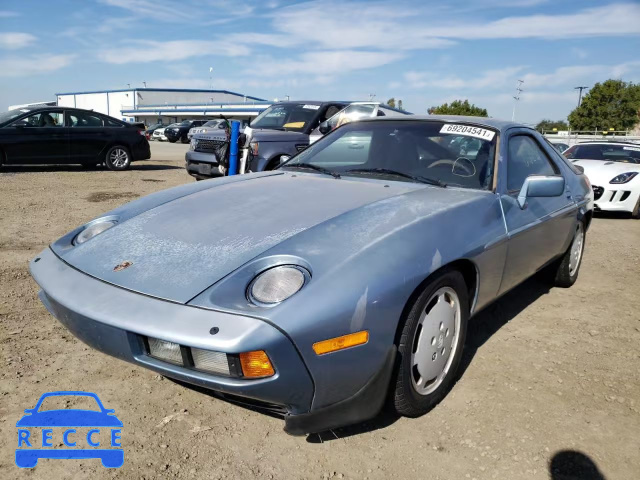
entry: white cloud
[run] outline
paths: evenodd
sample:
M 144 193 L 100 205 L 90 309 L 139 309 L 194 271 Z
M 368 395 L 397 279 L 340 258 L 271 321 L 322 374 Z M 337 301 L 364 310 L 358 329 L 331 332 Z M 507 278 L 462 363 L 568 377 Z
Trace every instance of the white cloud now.
M 230 42 L 218 41 L 180 40 L 163 42 L 146 40 L 131 40 L 126 42 L 126 46 L 108 48 L 97 53 L 98 58 L 105 62 L 115 64 L 142 63 L 160 61 L 166 62 L 186 59 L 191 57 L 216 55 L 221 56 L 241 56 L 248 55 L 250 51 L 247 47 Z
M 178 4 L 173 0 L 99 0 L 102 4 L 127 10 L 133 14 L 145 19 L 149 18 L 164 22 L 178 22 L 197 23 L 209 25 L 225 23 L 239 17 L 250 15 L 255 8 L 245 4 L 239 4 L 222 0 L 183 0 Z
M 0 77 L 17 77 L 49 73 L 68 66 L 73 62 L 75 55 L 52 55 L 39 54 L 28 56 L 0 58 Z
M 573 86 L 577 82 L 584 85 L 593 82 L 606 80 L 608 78 L 619 78 L 631 72 L 636 72 L 640 71 L 640 61 L 630 61 L 615 65 L 581 65 L 561 67 L 549 73 L 544 74 L 532 73 L 527 73 L 521 77 L 524 81 L 524 89 L 528 88 L 560 86 Z
M 584 10 L 567 14 L 550 14 L 507 17 L 492 22 L 456 23 L 429 29 L 432 36 L 457 39 L 539 38 L 543 39 L 574 38 L 598 36 L 609 36 L 638 35 L 640 31 L 638 27 L 640 20 L 640 5 L 632 3 L 625 4 L 613 4 Z
M 5 49 L 18 49 L 26 47 L 34 43 L 37 39 L 35 36 L 28 33 L 18 32 L 2 32 L 0 35 L 0 48 Z
M 353 50 L 334 50 L 330 51 L 308 51 L 291 60 L 278 60 L 268 57 L 253 61 L 250 69 L 246 73 L 257 72 L 265 76 L 284 76 L 294 74 L 328 75 L 332 76 L 346 73 L 357 70 L 381 66 L 396 61 L 403 57 L 403 53 L 393 52 L 380 52 Z
M 0 11 L 0 18 L 10 18 L 19 16 L 20 15 L 16 12 L 12 11 Z
M 475 89 L 495 88 L 502 87 L 513 82 L 516 75 L 524 70 L 525 66 L 514 66 L 500 69 L 487 70 L 474 76 L 470 76 L 464 79 L 455 75 L 441 74 L 434 72 L 425 72 L 409 71 L 404 74 L 405 85 L 411 88 L 420 88 L 431 87 L 445 89 L 458 89 L 462 88 Z M 391 86 L 396 89 L 402 85 L 398 82 L 393 82 Z

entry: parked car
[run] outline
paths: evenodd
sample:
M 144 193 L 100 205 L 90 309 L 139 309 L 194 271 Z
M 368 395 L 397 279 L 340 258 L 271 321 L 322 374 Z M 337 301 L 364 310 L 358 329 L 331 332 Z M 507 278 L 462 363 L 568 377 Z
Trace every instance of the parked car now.
M 174 127 L 178 125 L 174 123 L 167 126 L 162 126 L 155 129 L 152 135 L 152 139 L 154 140 L 161 141 L 168 141 L 168 139 L 165 134 L 166 129 Z
M 202 125 L 191 128 L 188 133 L 188 138 L 190 141 L 194 134 L 199 134 L 209 133 L 213 131 L 227 128 L 228 124 L 224 119 L 215 119 L 208 121 Z
M 166 125 L 162 123 L 156 123 L 146 128 L 146 136 L 148 140 L 152 140 L 153 138 L 153 134 L 157 129 L 161 128 L 166 127 Z
M 244 172 L 271 170 L 290 157 L 308 146 L 310 133 L 322 122 L 330 118 L 349 103 L 346 102 L 292 101 L 273 104 L 254 119 L 244 130 L 240 146 L 239 157 L 244 166 Z M 226 167 L 216 153 L 220 151 L 221 134 L 211 131 L 206 133 L 199 133 L 192 136 L 190 149 L 185 156 L 187 172 L 198 180 L 224 175 Z
M 310 135 L 310 143 L 313 143 L 329 132 L 342 125 L 353 121 L 357 121 L 365 118 L 369 118 L 389 116 L 401 116 L 410 114 L 409 112 L 391 107 L 388 105 L 377 102 L 353 102 L 314 129 Z
M 86 110 L 64 107 L 42 107 L 40 108 L 14 110 L 0 114 L 0 164 L 81 164 L 87 166 L 94 166 L 103 163 L 111 170 L 127 170 L 132 162 L 150 158 L 150 148 L 143 129 L 100 113 Z
M 173 125 L 166 128 L 164 134 L 167 138 L 169 142 L 174 143 L 179 140 L 183 143 L 189 143 L 188 133 L 192 128 L 201 126 L 205 124 L 207 120 L 185 120 L 181 122 Z
M 56 240 L 30 263 L 30 272 L 40 287 L 43 304 L 75 335 L 93 348 L 165 375 L 283 415 L 287 433 L 300 434 L 323 431 L 375 417 L 387 397 L 398 414 L 414 417 L 426 413 L 444 397 L 456 379 L 470 317 L 545 266 L 556 286 L 569 287 L 577 280 L 592 212 L 593 194 L 584 175 L 531 128 L 487 118 L 468 117 L 408 116 L 362 120 L 341 126 L 275 170 L 188 184 L 150 195 L 110 211 Z M 479 138 L 483 143 L 476 154 L 461 158 L 447 146 L 456 137 Z M 358 148 L 351 148 L 352 138 L 359 138 Z
M 559 142 L 551 142 L 552 145 L 561 153 L 562 153 L 568 149 L 569 147 L 569 145 L 565 143 Z
M 632 218 L 640 219 L 640 144 L 621 142 L 585 142 L 573 146 L 564 152 L 565 156 L 572 160 L 574 164 L 583 168 L 593 187 L 595 204 L 595 210 L 631 212 Z

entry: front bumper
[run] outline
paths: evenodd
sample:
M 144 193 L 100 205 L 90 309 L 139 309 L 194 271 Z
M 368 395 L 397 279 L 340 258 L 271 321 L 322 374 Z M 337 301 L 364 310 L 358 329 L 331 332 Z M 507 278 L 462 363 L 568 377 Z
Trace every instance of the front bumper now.
M 607 184 L 605 187 L 593 185 L 594 197 L 594 209 L 597 211 L 613 211 L 632 212 L 637 204 L 640 197 L 640 189 L 637 187 L 631 187 L 626 184 L 621 184 L 617 185 Z
M 49 311 L 78 338 L 91 347 L 115 357 L 148 368 L 171 378 L 221 393 L 254 400 L 281 407 L 290 415 L 309 412 L 313 395 L 313 382 L 297 350 L 287 336 L 263 320 L 169 302 L 143 295 L 108 284 L 78 271 L 66 264 L 48 248 L 30 263 L 31 274 L 42 289 L 39 296 Z M 143 340 L 145 336 L 156 338 L 189 346 L 227 353 L 236 353 L 263 349 L 269 355 L 276 371 L 275 376 L 259 379 L 246 379 L 220 376 L 183 367 L 159 360 L 147 355 Z M 218 332 L 212 336 L 210 332 L 213 327 L 218 327 Z
M 197 178 L 209 178 L 223 176 L 225 175 L 225 171 L 224 166 L 220 165 L 215 154 L 210 153 L 206 153 L 189 150 L 185 155 L 185 168 L 189 174 Z

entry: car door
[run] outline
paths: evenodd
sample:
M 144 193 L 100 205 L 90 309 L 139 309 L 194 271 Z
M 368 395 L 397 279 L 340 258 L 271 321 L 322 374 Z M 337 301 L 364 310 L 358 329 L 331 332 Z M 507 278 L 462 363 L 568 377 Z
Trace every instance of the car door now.
M 5 128 L 13 130 L 5 138 L 4 150 L 6 155 L 6 162 L 16 164 L 46 164 L 67 163 L 69 155 L 68 130 L 64 124 L 63 110 L 47 110 L 32 114 L 17 120 Z
M 500 164 L 500 182 L 501 200 L 509 240 L 507 258 L 500 293 L 505 292 L 529 277 L 551 260 L 564 252 L 575 227 L 577 207 L 566 182 L 564 194 L 556 197 L 547 197 L 527 198 L 525 206 L 521 208 L 516 199 L 527 177 L 531 175 L 562 175 L 562 170 L 548 153 L 542 144 L 531 131 L 524 129 L 512 129 L 506 140 L 506 164 Z
M 88 112 L 84 112 L 75 110 L 66 110 L 66 120 L 69 127 L 70 159 L 70 163 L 79 163 L 97 160 L 106 147 L 108 142 L 108 138 L 103 119 L 100 115 Z

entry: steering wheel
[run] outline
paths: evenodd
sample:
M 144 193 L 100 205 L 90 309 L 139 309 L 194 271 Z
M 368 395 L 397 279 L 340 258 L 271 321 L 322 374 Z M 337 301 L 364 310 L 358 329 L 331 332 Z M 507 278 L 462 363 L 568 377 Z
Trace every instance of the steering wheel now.
M 476 168 L 473 162 L 466 157 L 462 156 L 457 158 L 453 163 L 452 170 L 452 174 L 463 177 L 473 177 L 476 173 Z M 461 169 L 465 172 L 462 174 L 456 173 L 455 169 Z

